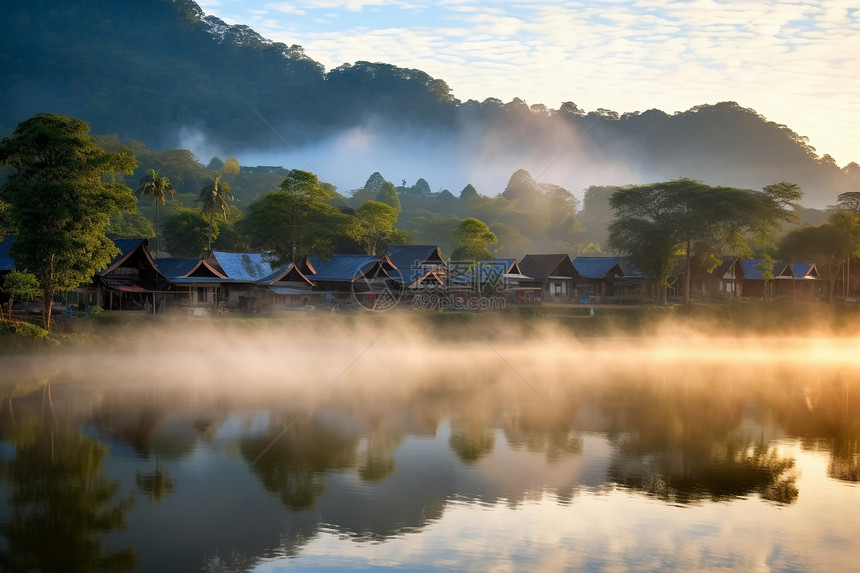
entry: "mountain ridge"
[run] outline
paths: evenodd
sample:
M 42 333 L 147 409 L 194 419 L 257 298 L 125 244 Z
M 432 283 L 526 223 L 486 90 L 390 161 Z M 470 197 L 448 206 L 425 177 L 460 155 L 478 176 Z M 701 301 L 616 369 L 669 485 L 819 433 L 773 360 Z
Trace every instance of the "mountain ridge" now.
M 326 70 L 299 46 L 273 42 L 245 25 L 231 25 L 205 12 L 194 0 L 141 0 L 130 6 L 105 0 L 57 2 L 34 0 L 14 5 L 0 27 L 0 64 L 5 80 L 0 88 L 0 131 L 7 133 L 32 114 L 52 110 L 89 121 L 93 132 L 140 140 L 153 148 L 183 147 L 190 133 L 212 143 L 222 154 L 237 155 L 295 147 L 312 148 L 313 165 L 342 178 L 338 186 L 354 187 L 368 173 L 376 171 L 440 180 L 445 172 L 456 182 L 442 185 L 455 189 L 473 182 L 485 194 L 499 193 L 511 172 L 523 167 L 569 189 L 690 176 L 710 183 L 756 188 L 785 179 L 800 184 L 815 207 L 834 203 L 837 194 L 860 187 L 860 167 L 855 162 L 841 168 L 826 154 L 820 157 L 801 135 L 734 102 L 707 103 L 673 115 L 657 110 L 619 114 L 605 108 L 587 112 L 566 101 L 556 110 L 516 99 L 506 103 L 490 96 L 482 102 L 458 100 L 444 81 L 418 70 L 362 61 Z M 363 150 L 343 144 L 356 133 L 369 142 Z M 353 155 L 353 163 L 331 156 L 346 150 Z M 425 172 L 415 158 L 425 157 Z

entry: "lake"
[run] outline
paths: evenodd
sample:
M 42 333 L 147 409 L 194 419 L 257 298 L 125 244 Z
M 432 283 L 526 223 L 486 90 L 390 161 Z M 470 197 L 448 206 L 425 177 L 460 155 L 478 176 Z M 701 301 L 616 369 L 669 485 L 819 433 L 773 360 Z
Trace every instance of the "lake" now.
M 470 331 L 467 326 L 430 334 L 413 325 L 321 330 L 301 324 L 211 330 L 198 324 L 66 348 L 40 355 L 2 356 L 0 427 L 0 571 L 246 571 L 403 569 L 407 570 L 764 571 L 853 570 L 860 555 L 860 374 L 857 339 L 817 337 L 707 337 L 675 332 L 666 337 L 620 337 L 577 340 L 553 329 Z

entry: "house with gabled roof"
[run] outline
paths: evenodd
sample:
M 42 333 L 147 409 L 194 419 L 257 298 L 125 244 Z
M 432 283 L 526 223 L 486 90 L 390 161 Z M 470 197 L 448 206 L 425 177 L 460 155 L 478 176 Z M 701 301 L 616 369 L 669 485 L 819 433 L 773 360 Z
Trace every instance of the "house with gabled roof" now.
M 743 282 L 745 275 L 744 265 L 738 257 L 720 257 L 720 263 L 717 267 L 707 274 L 703 282 L 703 293 L 706 295 L 712 295 L 716 294 L 721 297 L 736 299 L 743 297 Z
M 210 266 L 228 279 L 222 282 L 222 296 L 227 308 L 253 312 L 258 311 L 257 281 L 267 277 L 275 271 L 264 254 L 220 251 L 212 251 L 205 259 Z
M 773 262 L 773 272 L 774 279 L 767 285 L 769 289 L 768 296 L 789 300 L 820 300 L 826 295 L 827 285 L 819 273 L 815 264 L 810 262 Z M 762 260 L 742 261 L 744 272 L 742 296 L 752 298 L 764 298 L 766 282 L 761 268 Z
M 535 284 L 541 287 L 541 295 L 543 299 L 552 298 L 567 299 L 575 296 L 574 284 L 578 275 L 568 254 L 531 254 L 525 256 L 519 263 L 519 268 L 524 275 L 535 279 Z
M 433 245 L 391 245 L 385 252 L 395 267 L 399 269 L 414 268 L 431 269 L 436 270 L 445 268 L 447 264 L 437 246 Z
M 120 251 L 103 271 L 96 273 L 92 288 L 82 288 L 77 290 L 86 295 L 90 304 L 97 304 L 108 310 L 151 310 L 158 313 L 165 308 L 168 298 L 172 297 L 168 279 L 160 272 L 150 254 L 148 239 L 113 239 L 114 244 Z
M 203 258 L 157 258 L 155 262 L 160 271 L 166 276 L 173 290 L 177 293 L 175 297 L 180 311 L 191 315 L 209 314 L 215 312 L 223 299 L 223 285 L 228 280 L 226 276 Z
M 397 268 L 387 255 L 362 255 L 336 254 L 316 268 L 316 272 L 312 278 L 317 290 L 325 293 L 342 303 L 355 302 L 373 306 L 378 296 L 391 296 L 393 291 L 401 289 L 401 285 L 393 280 L 389 272 Z
M 257 281 L 258 289 L 258 306 L 263 307 L 269 307 L 272 311 L 287 310 L 310 309 L 320 304 L 323 300 L 324 296 L 313 288 L 317 285 L 303 273 L 299 265 L 290 263 L 274 271 L 269 275 Z
M 616 290 L 622 286 L 621 280 L 626 276 L 620 257 L 611 256 L 578 256 L 571 261 L 577 274 L 574 287 L 578 296 L 590 298 L 596 296 L 611 296 L 617 294 Z M 642 286 L 639 280 L 637 286 Z

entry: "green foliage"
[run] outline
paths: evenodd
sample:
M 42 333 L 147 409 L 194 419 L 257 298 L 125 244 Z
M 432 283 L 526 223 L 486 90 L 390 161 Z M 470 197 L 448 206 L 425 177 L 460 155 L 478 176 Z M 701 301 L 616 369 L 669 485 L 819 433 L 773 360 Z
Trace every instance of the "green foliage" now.
M 139 198 L 146 199 L 152 202 L 154 206 L 155 216 L 155 229 L 156 243 L 155 250 L 157 255 L 161 248 L 160 237 L 159 212 L 159 206 L 165 204 L 167 199 L 173 196 L 176 192 L 167 176 L 162 176 L 154 169 L 150 169 L 147 173 L 140 181 L 135 193 Z
M 271 252 L 275 257 L 275 265 L 290 261 L 296 262 L 301 257 L 312 252 L 318 254 L 330 253 L 336 236 L 341 235 L 349 219 L 329 202 L 341 198 L 331 186 L 320 182 L 315 174 L 299 170 L 292 170 L 281 184 L 281 190 L 266 194 L 249 206 L 243 219 L 237 223 L 237 228 L 248 237 L 252 247 Z
M 36 325 L 27 322 L 10 320 L 0 318 L 0 340 L 14 338 L 24 341 L 46 341 L 49 337 L 48 331 Z
M 89 319 L 94 320 L 98 320 L 105 310 L 101 306 L 97 305 L 92 305 L 87 307 L 86 316 Z
M 15 299 L 24 299 L 31 300 L 37 297 L 41 294 L 41 289 L 38 281 L 36 277 L 30 273 L 19 271 L 12 271 L 5 276 L 1 290 L 10 296 L 9 304 L 9 318 L 12 319 L 12 306 Z
M 376 255 L 386 241 L 390 239 L 394 231 L 394 226 L 397 221 L 397 211 L 390 205 L 375 201 L 368 201 L 359 207 L 354 218 L 346 228 L 345 232 L 348 237 L 363 245 L 368 255 Z
M 241 172 L 241 168 L 239 163 L 237 159 L 233 157 L 229 157 L 224 164 L 223 170 L 224 174 L 231 174 L 236 175 Z
M 392 182 L 385 181 L 382 185 L 379 192 L 379 202 L 384 203 L 394 208 L 395 212 L 399 214 L 402 210 L 402 206 L 395 187 Z
M 228 202 L 233 201 L 230 185 L 228 183 L 221 181 L 221 175 L 217 175 L 212 181 L 201 189 L 198 199 L 202 204 L 202 212 L 203 216 L 208 218 L 209 223 L 208 227 L 207 250 L 211 250 L 211 246 L 213 239 L 213 226 L 215 217 L 218 216 L 226 220 L 230 212 L 230 206 Z M 214 236 L 217 237 L 217 231 Z
M 214 240 L 218 238 L 220 228 L 218 222 L 205 218 L 200 210 L 182 208 L 166 219 L 164 225 L 164 239 L 166 251 L 175 257 L 201 257 L 209 248 L 210 237 Z
M 455 230 L 453 234 L 454 241 L 458 246 L 452 254 L 452 259 L 458 261 L 472 261 L 492 259 L 493 255 L 487 245 L 497 244 L 498 240 L 485 223 L 475 218 L 467 218 L 462 221 Z
M 117 249 L 104 233 L 114 209 L 132 210 L 135 203 L 131 190 L 121 183 L 106 183 L 103 176 L 115 173 L 130 173 L 137 164 L 129 148 L 105 153 L 88 134 L 89 127 L 85 122 L 55 114 L 39 114 L 19 124 L 12 137 L 4 139 L 0 145 L 0 162 L 13 170 L 3 188 L 3 196 L 10 206 L 10 216 L 18 230 L 18 239 L 11 252 L 17 268 L 27 270 L 36 276 L 43 291 L 43 319 L 46 329 L 50 329 L 50 315 L 55 289 L 69 290 L 90 281 L 95 272 L 106 267 Z
M 118 209 L 113 209 L 110 214 L 110 218 L 108 226 L 105 231 L 107 235 L 118 238 L 151 238 L 155 236 L 155 231 L 152 223 L 141 213 L 137 211 L 125 211 Z
M 616 218 L 609 225 L 611 247 L 617 254 L 628 258 L 649 278 L 662 285 L 676 263 L 676 252 L 687 252 L 688 258 L 694 252 L 703 256 L 728 248 L 735 252 L 749 251 L 750 234 L 763 245 L 779 223 L 792 217 L 788 209 L 800 191 L 790 184 L 782 183 L 760 192 L 726 187 L 714 187 L 689 179 L 677 179 L 672 181 L 619 188 L 609 197 L 609 204 L 614 209 Z M 665 303 L 665 288 L 661 288 L 661 301 Z

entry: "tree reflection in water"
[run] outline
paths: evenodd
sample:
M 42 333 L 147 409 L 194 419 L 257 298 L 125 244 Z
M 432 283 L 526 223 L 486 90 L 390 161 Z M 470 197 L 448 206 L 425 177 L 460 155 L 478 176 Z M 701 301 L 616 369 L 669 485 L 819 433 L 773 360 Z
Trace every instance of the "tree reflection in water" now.
M 286 413 L 280 419 L 281 425 L 273 424 L 264 435 L 245 438 L 241 442 L 240 451 L 267 490 L 278 494 L 284 505 L 293 510 L 301 510 L 311 508 L 324 490 L 324 477 L 327 472 L 355 467 L 358 434 L 349 430 L 349 421 L 325 419 L 315 416 L 309 418 L 300 413 Z
M 50 385 L 44 389 L 45 400 L 42 413 L 18 414 L 5 420 L 3 437 L 15 444 L 15 457 L 2 468 L 10 481 L 11 520 L 1 528 L 9 544 L 0 557 L 0 569 L 14 571 L 66 572 L 71 571 L 122 571 L 132 569 L 138 558 L 133 548 L 111 551 L 105 548 L 100 535 L 125 527 L 125 513 L 134 502 L 131 497 L 114 502 L 120 486 L 101 477 L 101 463 L 107 452 L 105 445 L 79 434 L 75 425 L 55 421 L 50 400 Z

